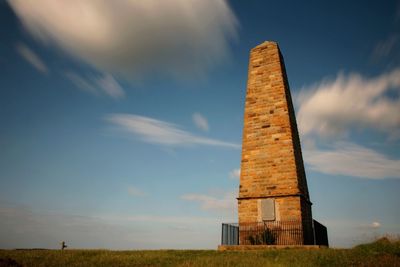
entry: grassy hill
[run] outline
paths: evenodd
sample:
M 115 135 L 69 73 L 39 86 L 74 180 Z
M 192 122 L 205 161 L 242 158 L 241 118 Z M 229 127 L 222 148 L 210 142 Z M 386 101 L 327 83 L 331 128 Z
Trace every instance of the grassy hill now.
M 0 250 L 0 267 L 7 266 L 66 266 L 70 267 L 81 266 L 163 266 L 256 266 L 353 266 L 400 266 L 400 241 L 389 241 L 385 237 L 372 243 L 357 246 L 351 249 L 320 249 L 314 250 L 288 249 L 260 251 L 247 251 L 243 252 L 233 251 L 220 252 L 212 250 L 166 250 L 144 251 L 119 251 L 97 250 L 67 250 L 63 251 L 51 250 Z

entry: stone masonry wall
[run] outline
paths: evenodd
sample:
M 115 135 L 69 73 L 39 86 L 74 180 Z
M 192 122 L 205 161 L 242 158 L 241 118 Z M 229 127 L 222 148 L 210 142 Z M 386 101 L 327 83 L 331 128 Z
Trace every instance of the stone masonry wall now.
M 260 221 L 260 215 L 259 200 L 265 198 L 275 198 L 276 220 L 293 220 L 312 221 L 311 204 L 309 197 L 296 121 L 284 64 L 278 45 L 274 42 L 265 42 L 251 50 L 249 64 L 244 123 L 243 136 L 240 185 L 238 203 L 239 223 Z

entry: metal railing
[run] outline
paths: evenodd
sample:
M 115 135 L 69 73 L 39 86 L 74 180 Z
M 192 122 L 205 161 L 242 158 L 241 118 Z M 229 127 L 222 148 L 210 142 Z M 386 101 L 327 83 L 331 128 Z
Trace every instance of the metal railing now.
M 221 245 L 238 245 L 239 243 L 239 227 L 237 223 L 223 223 L 222 226 L 222 232 L 221 241 Z
M 320 245 L 329 246 L 326 227 L 314 220 L 310 221 L 305 220 L 301 221 L 295 220 L 297 221 L 271 221 L 248 223 L 226 223 L 222 224 L 221 244 L 224 245 L 301 245 Z
M 239 227 L 240 243 L 242 245 L 300 245 L 304 244 L 303 225 L 301 221 L 268 221 L 264 222 L 246 223 L 241 223 Z
M 246 223 L 234 224 L 222 224 L 222 235 L 221 244 L 226 245 L 295 245 L 314 244 L 314 234 L 312 222 L 295 220 L 297 221 L 270 221 Z
M 316 245 L 329 246 L 327 229 L 326 227 L 317 221 L 315 220 L 313 220 L 314 232 L 315 239 L 315 243 Z

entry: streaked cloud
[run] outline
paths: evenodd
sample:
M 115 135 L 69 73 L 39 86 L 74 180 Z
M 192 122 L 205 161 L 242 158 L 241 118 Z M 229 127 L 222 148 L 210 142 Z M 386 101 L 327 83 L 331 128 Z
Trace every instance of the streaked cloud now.
M 375 129 L 388 134 L 390 138 L 400 138 L 400 100 L 399 96 L 400 88 L 400 69 L 395 69 L 374 78 L 367 78 L 359 74 L 351 74 L 347 76 L 340 73 L 334 81 L 323 81 L 311 87 L 303 89 L 297 98 L 298 113 L 297 118 L 300 132 L 305 135 L 314 133 L 321 136 L 345 135 L 351 129 Z M 388 95 L 391 91 L 395 92 L 394 96 L 390 97 Z
M 388 34 L 385 38 L 378 40 L 373 48 L 370 59 L 370 63 L 376 66 L 383 64 L 388 67 L 399 66 L 400 60 L 400 55 L 398 52 L 400 48 L 400 34 L 397 32 L 393 32 Z
M 98 95 L 98 91 L 97 88 L 93 85 L 92 81 L 85 78 L 84 78 L 76 73 L 68 71 L 69 72 L 65 72 L 65 76 L 78 88 L 86 92 L 87 92 Z
M 369 226 L 371 228 L 376 229 L 381 227 L 381 223 L 374 221 L 376 222 L 372 222 Z
M 168 216 L 140 214 L 131 215 L 127 214 L 77 215 L 51 211 L 35 210 L 27 206 L 13 205 L 0 203 L 0 248 L 4 249 L 23 248 L 47 248 L 58 249 L 60 241 L 64 240 L 70 248 L 76 249 L 81 248 L 131 249 L 190 248 L 213 248 L 218 244 L 221 219 L 213 217 L 189 216 Z
M 37 70 L 42 73 L 47 74 L 49 71 L 47 66 L 46 65 L 40 57 L 30 48 L 26 45 L 22 43 L 18 43 L 16 46 L 17 51 L 22 57 L 24 59 L 29 63 Z
M 226 147 L 237 149 L 241 147 L 237 144 L 204 137 L 195 135 L 183 130 L 178 125 L 148 117 L 130 114 L 111 114 L 106 117 L 107 121 L 117 126 L 121 129 L 138 137 L 143 141 L 154 144 L 169 146 L 179 146 L 202 145 Z
M 147 196 L 147 193 L 146 193 L 140 189 L 136 187 L 132 186 L 129 186 L 128 189 L 128 194 L 134 197 L 142 197 Z
M 229 49 L 228 41 L 236 36 L 238 23 L 226 0 L 168 0 L 124 1 L 90 0 L 85 1 L 75 0 L 7 0 L 26 30 L 43 43 L 56 45 L 71 55 L 104 72 L 116 73 L 121 74 L 130 79 L 146 74 L 172 76 L 179 79 L 184 79 L 191 75 L 201 75 L 210 67 L 219 62 L 226 56 Z
M 149 222 L 165 223 L 182 225 L 183 224 L 193 224 L 197 223 L 208 224 L 214 224 L 218 222 L 218 219 L 211 217 L 189 216 L 171 216 L 149 215 L 125 215 L 123 216 L 106 216 L 101 218 L 109 221 L 122 222 L 120 221 L 129 222 L 144 222 L 151 223 Z
M 391 159 L 386 156 L 371 149 L 349 142 L 339 142 L 327 149 L 321 149 L 317 148 L 304 150 L 304 160 L 310 169 L 319 172 L 334 175 L 341 175 L 372 179 L 395 178 L 400 178 L 400 159 Z
M 233 179 L 239 179 L 240 177 L 240 168 L 236 169 L 234 169 L 229 173 L 229 177 Z
M 397 53 L 396 52 L 397 49 L 395 49 L 398 44 L 400 40 L 400 39 L 398 34 L 391 34 L 385 39 L 378 42 L 375 47 L 372 54 L 372 58 L 375 62 L 376 61 L 386 58 L 393 53 Z
M 96 95 L 104 94 L 115 99 L 119 99 L 125 97 L 125 93 L 123 89 L 119 84 L 114 78 L 114 77 L 109 74 L 93 75 L 86 77 L 81 76 L 74 72 L 70 71 L 64 73 L 65 75 L 75 86 L 84 91 Z
M 237 196 L 236 192 L 228 192 L 219 197 L 211 195 L 203 194 L 194 194 L 194 193 L 182 195 L 181 198 L 184 200 L 198 202 L 200 205 L 201 209 L 208 211 L 227 212 L 235 213 L 237 202 L 236 198 Z
M 209 130 L 209 127 L 207 119 L 201 114 L 199 113 L 194 113 L 192 116 L 193 121 L 197 128 L 198 128 L 206 132 L 210 131 Z
M 95 80 L 100 89 L 106 94 L 115 99 L 123 98 L 125 96 L 125 92 L 119 84 L 114 78 L 114 77 L 109 74 L 104 74 L 104 75 Z

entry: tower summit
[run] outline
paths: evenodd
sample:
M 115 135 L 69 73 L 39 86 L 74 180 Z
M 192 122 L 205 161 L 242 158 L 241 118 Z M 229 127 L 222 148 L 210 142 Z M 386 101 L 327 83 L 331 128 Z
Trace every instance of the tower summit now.
M 247 89 L 245 106 L 241 164 L 241 172 L 238 205 L 240 236 L 240 244 L 246 243 L 249 237 L 243 229 L 249 229 L 254 225 L 267 224 L 282 228 L 289 225 L 297 230 L 297 236 L 280 237 L 285 239 L 285 244 L 314 244 L 313 224 L 310 201 L 294 110 L 283 58 L 277 43 L 268 41 L 259 45 L 251 50 L 249 63 Z

